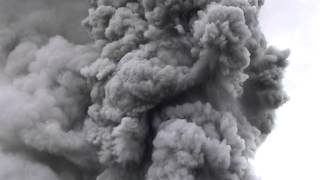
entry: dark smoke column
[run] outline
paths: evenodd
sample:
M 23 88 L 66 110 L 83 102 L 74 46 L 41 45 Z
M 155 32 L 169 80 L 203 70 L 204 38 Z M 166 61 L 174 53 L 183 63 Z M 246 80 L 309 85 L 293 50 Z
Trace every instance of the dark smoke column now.
M 94 39 L 104 47 L 99 58 L 95 62 L 80 71 L 92 84 L 91 98 L 93 103 L 88 110 L 89 116 L 85 122 L 84 129 L 87 135 L 87 139 L 96 149 L 101 168 L 98 180 L 210 180 L 257 180 L 247 159 L 253 157 L 256 150 L 272 129 L 275 110 L 286 101 L 287 97 L 283 91 L 281 82 L 284 69 L 287 65 L 288 51 L 280 51 L 273 47 L 268 47 L 259 26 L 258 14 L 264 0 L 92 0 L 88 18 L 83 22 Z

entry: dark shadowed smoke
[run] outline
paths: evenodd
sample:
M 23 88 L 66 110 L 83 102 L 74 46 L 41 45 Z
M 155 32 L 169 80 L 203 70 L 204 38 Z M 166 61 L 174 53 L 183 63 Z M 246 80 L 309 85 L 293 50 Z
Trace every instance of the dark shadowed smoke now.
M 289 52 L 276 49 L 268 46 L 259 27 L 258 14 L 264 0 L 92 0 L 88 3 L 80 0 L 0 0 L 0 179 L 9 180 L 190 180 L 258 180 L 248 160 L 254 157 L 255 151 L 271 131 L 274 124 L 275 110 L 287 100 L 281 83 Z M 82 22 L 94 41 L 90 44 L 88 36 L 80 26 L 80 20 L 86 16 L 86 6 L 90 4 L 89 15 Z

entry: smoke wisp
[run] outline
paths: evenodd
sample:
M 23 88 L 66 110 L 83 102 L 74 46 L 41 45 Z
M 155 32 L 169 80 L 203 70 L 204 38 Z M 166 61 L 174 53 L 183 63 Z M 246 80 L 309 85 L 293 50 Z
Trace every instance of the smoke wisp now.
M 255 151 L 271 131 L 274 124 L 275 110 L 288 100 L 281 83 L 289 54 L 288 50 L 282 51 L 268 45 L 259 26 L 258 15 L 264 0 L 92 0 L 88 3 L 75 0 L 14 0 L 10 1 L 0 0 L 0 179 L 13 180 L 203 180 L 215 179 L 220 180 L 258 180 L 248 160 L 254 157 Z M 90 6 L 87 16 L 85 9 Z

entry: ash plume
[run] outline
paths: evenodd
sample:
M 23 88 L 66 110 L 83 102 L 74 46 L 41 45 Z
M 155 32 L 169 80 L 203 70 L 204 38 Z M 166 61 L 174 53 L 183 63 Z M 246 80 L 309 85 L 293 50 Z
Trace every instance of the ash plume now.
M 75 0 L 14 0 L 8 1 L 0 0 L 0 179 L 13 180 L 203 180 L 215 179 L 220 180 L 258 180 L 249 161 L 271 131 L 274 124 L 275 110 L 288 100 L 281 83 L 289 54 L 288 50 L 282 51 L 268 45 L 259 26 L 258 15 L 264 1 L 260 0 L 92 0 L 88 2 Z M 89 10 L 86 16 L 87 5 Z

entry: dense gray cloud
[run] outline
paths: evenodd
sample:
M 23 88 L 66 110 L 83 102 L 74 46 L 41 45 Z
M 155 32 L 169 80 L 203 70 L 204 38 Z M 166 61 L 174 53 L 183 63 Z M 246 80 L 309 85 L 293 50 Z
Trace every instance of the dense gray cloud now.
M 18 45 L 9 53 L 6 65 L 1 74 L 3 81 L 0 87 L 0 107 L 1 111 L 0 120 L 1 131 L 0 136 L 0 145 L 5 152 L 18 151 L 17 154 L 26 152 L 35 161 L 39 157 L 38 153 L 46 157 L 43 163 L 51 163 L 56 158 L 53 156 L 61 156 L 69 161 L 82 167 L 88 167 L 95 162 L 94 153 L 92 149 L 84 139 L 80 130 L 81 122 L 86 115 L 86 107 L 89 102 L 89 91 L 85 79 L 79 75 L 80 68 L 89 63 L 97 57 L 97 51 L 94 47 L 71 44 L 61 37 L 52 37 L 45 46 L 40 47 L 30 42 L 25 42 Z
M 128 179 L 165 180 L 204 180 L 209 179 L 252 180 L 256 178 L 249 162 L 256 150 L 272 129 L 275 110 L 287 100 L 281 82 L 289 53 L 268 46 L 259 28 L 258 14 L 264 1 L 259 0 L 184 0 L 140 0 L 136 1 L 122 0 L 90 0 L 89 16 L 82 22 L 95 42 L 82 45 L 73 44 L 87 42 L 87 35 L 78 29 L 77 23 L 82 17 L 85 3 L 76 1 L 49 1 L 31 0 L 24 2 L 17 0 L 8 2 L 1 1 L 0 38 L 0 131 L 1 163 L 13 161 L 9 166 L 0 171 L 0 179 L 5 177 L 10 180 L 18 179 L 22 177 L 26 179 L 89 180 L 124 180 Z M 35 175 L 26 174 L 31 171 L 38 171 Z M 13 173 L 16 167 L 19 173 Z
M 80 25 L 81 21 L 86 15 L 87 4 L 85 2 L 52 0 L 45 1 L 41 0 L 15 0 L 11 1 L 1 0 L 0 5 L 0 113 L 0 147 L 1 151 L 0 164 L 0 179 L 13 180 L 20 179 L 31 180 L 69 180 L 76 179 L 84 175 L 79 174 L 79 167 L 84 168 L 84 173 L 95 167 L 96 161 L 93 149 L 86 141 L 81 130 L 81 124 L 86 116 L 86 110 L 90 101 L 89 94 L 90 89 L 85 78 L 80 75 L 80 69 L 94 61 L 98 56 L 99 46 L 94 44 L 76 45 L 71 42 L 82 43 L 88 42 L 89 38 L 87 34 Z

